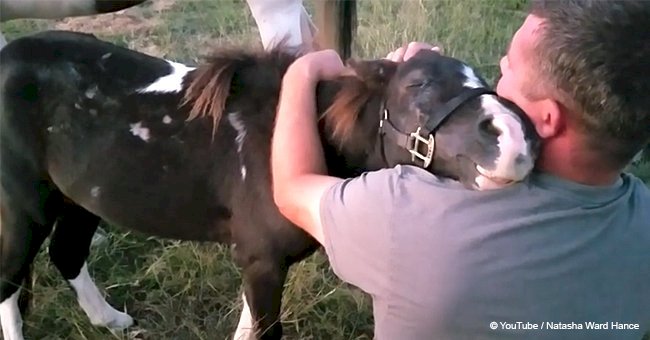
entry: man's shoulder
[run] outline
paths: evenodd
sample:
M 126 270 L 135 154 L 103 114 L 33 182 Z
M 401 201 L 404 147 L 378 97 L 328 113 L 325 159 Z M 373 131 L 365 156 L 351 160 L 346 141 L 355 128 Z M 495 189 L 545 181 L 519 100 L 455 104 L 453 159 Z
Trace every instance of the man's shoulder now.
M 453 179 L 446 177 L 436 175 L 420 167 L 409 165 L 399 165 L 392 169 L 402 180 L 425 183 L 445 188 L 451 188 L 467 190 L 461 183 Z
M 641 178 L 634 174 L 629 172 L 625 172 L 621 175 L 624 181 L 628 181 L 633 190 L 643 199 L 650 201 L 650 188 L 647 183 L 644 182 Z
M 435 190 L 435 188 L 460 190 L 469 192 L 473 190 L 467 189 L 459 182 L 452 179 L 435 175 L 428 171 L 416 166 L 408 165 L 398 165 L 394 167 L 365 172 L 358 177 L 345 179 L 340 185 L 343 189 L 348 190 L 352 187 L 356 190 L 370 190 L 379 193 L 384 192 L 392 196 L 403 193 L 406 191 L 415 189 L 430 190 Z

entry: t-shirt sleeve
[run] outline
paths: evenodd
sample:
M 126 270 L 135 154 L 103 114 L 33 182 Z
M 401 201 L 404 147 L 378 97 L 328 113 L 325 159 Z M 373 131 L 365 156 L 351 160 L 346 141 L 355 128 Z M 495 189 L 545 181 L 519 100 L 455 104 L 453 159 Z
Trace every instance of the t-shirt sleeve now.
M 393 213 L 393 202 L 398 193 L 399 169 L 392 168 L 365 173 L 358 177 L 340 182 L 328 190 L 321 199 L 320 210 L 321 221 L 324 237 L 324 247 L 333 270 L 341 279 L 356 286 L 370 294 L 376 294 L 386 286 L 388 279 L 392 245 L 391 228 L 391 217 Z

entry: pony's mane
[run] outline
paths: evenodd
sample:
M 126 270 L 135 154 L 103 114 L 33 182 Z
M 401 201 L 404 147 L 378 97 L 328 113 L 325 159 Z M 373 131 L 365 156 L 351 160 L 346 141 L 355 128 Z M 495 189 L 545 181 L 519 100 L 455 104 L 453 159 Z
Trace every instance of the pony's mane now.
M 212 118 L 213 124 L 213 136 L 225 109 L 227 100 L 232 90 L 233 81 L 237 76 L 250 69 L 267 71 L 262 74 L 277 74 L 280 79 L 290 64 L 304 52 L 300 49 L 289 49 L 280 44 L 276 48 L 266 51 L 258 48 L 242 47 L 221 47 L 205 58 L 205 62 L 190 74 L 188 84 L 181 102 L 181 106 L 189 105 L 188 121 L 204 117 Z M 242 84 L 242 86 L 250 86 L 255 84 Z
M 339 79 L 340 87 L 336 94 L 332 103 L 321 118 L 332 135 L 332 140 L 341 148 L 345 146 L 356 148 L 354 144 L 357 139 L 355 133 L 355 127 L 359 125 L 359 120 L 363 119 L 362 114 L 370 104 L 377 107 L 372 107 L 379 116 L 380 101 L 385 99 L 387 84 L 394 74 L 396 69 L 396 64 L 384 60 L 362 61 L 350 60 L 348 63 L 354 71 L 357 76 L 346 76 Z M 358 142 L 357 147 L 363 147 Z
M 354 138 L 354 129 L 365 106 L 371 98 L 373 93 L 367 85 L 362 81 L 355 77 L 344 77 L 339 80 L 341 85 L 340 89 L 338 90 L 332 103 L 321 117 L 327 129 L 331 134 L 332 140 L 336 143 L 339 148 L 349 144 Z
M 241 87 L 259 90 L 261 84 L 277 83 L 280 87 L 282 77 L 292 62 L 305 53 L 307 49 L 286 48 L 280 43 L 274 48 L 267 51 L 258 48 L 228 47 L 221 47 L 205 58 L 205 62 L 189 74 L 188 83 L 180 105 L 189 107 L 188 121 L 200 118 L 211 118 L 213 123 L 213 137 L 225 110 L 228 98 L 233 92 L 234 80 L 249 79 L 246 83 L 234 82 Z M 356 141 L 355 128 L 358 124 L 361 114 L 372 99 L 384 96 L 386 82 L 394 73 L 394 65 L 388 65 L 383 61 L 351 61 L 351 66 L 357 76 L 344 76 L 338 79 L 335 93 L 328 93 L 334 98 L 321 117 L 332 140 L 341 148 Z M 264 82 L 251 82 L 257 75 L 264 78 Z M 248 77 L 241 76 L 248 71 Z

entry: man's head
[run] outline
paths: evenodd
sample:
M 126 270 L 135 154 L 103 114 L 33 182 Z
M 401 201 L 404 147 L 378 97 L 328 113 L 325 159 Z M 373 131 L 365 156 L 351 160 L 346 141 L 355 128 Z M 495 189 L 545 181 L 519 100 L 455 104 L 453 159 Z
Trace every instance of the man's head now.
M 598 160 L 605 171 L 616 172 L 623 168 L 650 139 L 650 78 L 645 73 L 650 67 L 650 2 L 644 0 L 610 1 L 580 0 L 532 0 L 531 11 L 523 24 L 513 37 L 507 54 L 500 63 L 502 75 L 497 87 L 497 93 L 521 106 L 533 121 L 545 144 L 541 159 L 550 170 L 570 160 L 574 161 L 574 171 L 580 171 L 581 166 L 588 167 Z

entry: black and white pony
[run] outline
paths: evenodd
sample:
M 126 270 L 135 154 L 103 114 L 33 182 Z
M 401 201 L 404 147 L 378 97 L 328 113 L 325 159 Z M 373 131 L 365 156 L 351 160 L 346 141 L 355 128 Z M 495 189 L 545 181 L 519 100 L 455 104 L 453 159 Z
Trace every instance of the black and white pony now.
M 23 339 L 19 298 L 33 259 L 46 237 L 50 236 L 49 257 L 76 292 L 79 304 L 93 324 L 116 328 L 130 327 L 134 319 L 108 305 L 91 278 L 86 265 L 90 241 L 100 219 L 121 227 L 160 237 L 233 244 L 233 260 L 243 269 L 244 307 L 234 338 L 280 339 L 283 330 L 279 319 L 283 286 L 289 267 L 316 251 L 318 243 L 284 218 L 276 208 L 271 194 L 269 156 L 275 113 L 283 73 L 298 54 L 284 50 L 281 46 L 262 51 L 243 49 L 218 49 L 204 64 L 192 67 L 125 49 L 81 33 L 49 31 L 14 40 L 0 51 L 0 224 L 0 316 L 5 340 Z M 518 108 L 495 95 L 471 67 L 458 60 L 424 50 L 405 63 L 397 64 L 384 60 L 357 61 L 350 64 L 357 75 L 320 83 L 317 89 L 320 129 L 330 173 L 343 177 L 398 164 L 415 164 L 440 175 L 449 176 L 477 190 L 495 189 L 524 178 L 531 171 L 538 147 L 536 134 Z

